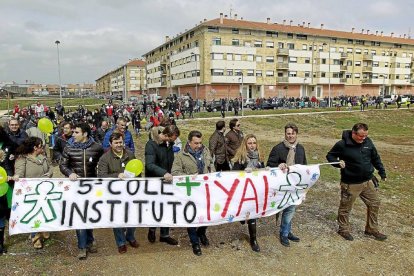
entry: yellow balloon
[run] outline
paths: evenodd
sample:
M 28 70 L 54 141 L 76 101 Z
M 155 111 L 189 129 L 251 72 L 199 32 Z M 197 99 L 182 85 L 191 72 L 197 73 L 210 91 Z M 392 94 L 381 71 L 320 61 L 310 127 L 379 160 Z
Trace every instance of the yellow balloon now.
M 125 168 L 126 170 L 135 174 L 135 176 L 137 176 L 141 174 L 144 166 L 143 165 L 142 161 L 137 159 L 131 159 L 127 164 Z
M 2 184 L 6 182 L 7 182 L 7 174 L 6 170 L 2 167 L 0 167 L 0 184 Z
M 53 131 L 53 123 L 47 118 L 41 118 L 38 122 L 38 127 L 40 130 L 42 132 L 46 134 L 52 133 Z

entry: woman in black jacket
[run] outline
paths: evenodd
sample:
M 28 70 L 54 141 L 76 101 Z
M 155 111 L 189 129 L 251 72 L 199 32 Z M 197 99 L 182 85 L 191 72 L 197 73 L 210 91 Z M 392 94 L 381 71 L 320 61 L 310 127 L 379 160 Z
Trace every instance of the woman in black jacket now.
M 264 168 L 264 164 L 262 155 L 260 154 L 259 147 L 256 136 L 252 134 L 249 134 L 245 136 L 241 145 L 236 152 L 235 156 L 232 160 L 233 163 L 232 170 L 245 170 L 246 172 L 250 172 L 254 169 Z M 258 252 L 261 250 L 257 242 L 256 235 L 256 219 L 250 219 L 247 221 L 250 238 L 250 244 L 253 251 Z M 243 224 L 246 222 L 242 221 L 241 223 Z

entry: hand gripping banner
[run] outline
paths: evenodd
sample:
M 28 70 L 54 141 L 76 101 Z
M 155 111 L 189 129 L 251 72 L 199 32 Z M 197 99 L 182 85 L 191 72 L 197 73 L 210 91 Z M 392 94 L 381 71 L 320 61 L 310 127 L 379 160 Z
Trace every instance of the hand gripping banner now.
M 77 229 L 130 227 L 190 227 L 215 225 L 274 215 L 290 205 L 299 205 L 307 192 L 320 177 L 319 165 L 306 166 L 295 165 L 290 167 L 288 173 L 284 173 L 278 168 L 254 171 L 250 173 L 242 171 L 221 172 L 199 175 L 175 176 L 172 183 L 165 182 L 159 178 L 104 179 L 94 178 L 71 181 L 67 178 L 53 179 L 22 179 L 14 184 L 13 201 L 9 229 L 10 234 L 37 232 L 58 231 Z

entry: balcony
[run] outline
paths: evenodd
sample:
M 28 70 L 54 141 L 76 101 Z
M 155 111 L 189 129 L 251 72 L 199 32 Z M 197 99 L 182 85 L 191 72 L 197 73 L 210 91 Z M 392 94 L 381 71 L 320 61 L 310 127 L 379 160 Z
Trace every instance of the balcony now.
M 341 53 L 341 54 L 340 58 L 343 59 L 349 58 L 348 57 L 348 53 Z
M 372 78 L 368 78 L 366 79 L 362 79 L 362 83 L 365 84 L 371 84 L 372 82 Z
M 340 65 L 340 71 L 346 71 L 347 70 L 347 66 L 345 65 Z
M 278 77 L 277 79 L 277 83 L 288 83 L 289 82 L 288 77 Z
M 363 66 L 363 72 L 372 72 L 372 66 Z
M 278 70 L 282 70 L 286 69 L 286 71 L 289 67 L 289 64 L 286 62 L 278 62 L 277 64 L 277 68 Z
M 280 56 L 288 56 L 289 54 L 289 49 L 277 49 L 277 55 Z
M 368 54 L 364 54 L 363 56 L 363 60 L 372 61 L 373 60 L 373 56 Z

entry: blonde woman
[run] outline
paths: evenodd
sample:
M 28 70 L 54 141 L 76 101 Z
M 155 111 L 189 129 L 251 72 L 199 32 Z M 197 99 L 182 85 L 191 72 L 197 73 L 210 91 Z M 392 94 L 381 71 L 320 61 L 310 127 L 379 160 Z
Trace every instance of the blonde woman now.
M 252 134 L 247 134 L 244 138 L 240 146 L 237 150 L 233 159 L 232 160 L 233 163 L 232 170 L 245 170 L 246 172 L 250 172 L 254 169 L 264 168 L 264 164 L 262 155 L 260 153 L 259 147 L 256 136 Z M 250 219 L 246 222 L 248 223 L 248 227 L 250 239 L 250 245 L 253 251 L 258 252 L 261 250 L 257 242 L 256 235 L 256 219 Z M 244 224 L 244 220 L 240 223 Z
M 15 179 L 24 178 L 51 178 L 53 174 L 53 168 L 51 164 L 47 158 L 44 154 L 44 147 L 43 143 L 41 139 L 37 137 L 30 137 L 23 142 L 16 150 L 16 154 L 18 157 L 15 163 Z M 33 245 L 37 250 L 43 248 L 43 240 L 49 238 L 51 234 L 44 232 L 40 232 L 38 233 L 32 233 L 31 237 Z

